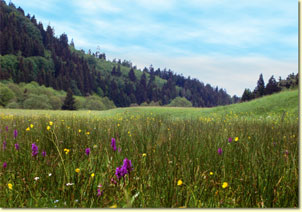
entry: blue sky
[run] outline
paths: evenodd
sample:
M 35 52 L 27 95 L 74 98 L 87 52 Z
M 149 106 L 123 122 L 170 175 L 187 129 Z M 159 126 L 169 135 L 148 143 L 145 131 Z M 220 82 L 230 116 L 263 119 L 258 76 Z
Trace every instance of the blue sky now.
M 263 74 L 266 83 L 273 74 L 277 80 L 280 75 L 283 79 L 292 72 L 297 73 L 298 69 L 298 2 L 294 0 L 189 0 L 113 0 L 87 0 L 83 1 L 75 0 L 68 1 L 52 0 L 33 0 L 29 1 L 13 0 L 14 4 L 24 9 L 26 14 L 35 15 L 36 19 L 42 22 L 45 28 L 49 23 L 54 28 L 56 37 L 65 32 L 70 41 L 73 37 L 76 48 L 80 49 L 105 52 L 109 60 L 116 58 L 129 60 L 139 68 L 149 67 L 152 63 L 154 68 L 166 68 L 178 73 L 224 89 L 231 95 L 241 96 L 245 88 L 254 89 L 260 74 Z

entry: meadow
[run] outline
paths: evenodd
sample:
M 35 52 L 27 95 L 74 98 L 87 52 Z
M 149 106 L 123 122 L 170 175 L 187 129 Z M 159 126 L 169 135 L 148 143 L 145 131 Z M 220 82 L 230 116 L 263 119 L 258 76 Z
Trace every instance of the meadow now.
M 51 208 L 129 208 L 294 208 L 299 207 L 298 202 L 298 90 L 282 92 L 245 103 L 213 108 L 184 108 L 150 107 L 119 108 L 106 111 L 80 111 L 70 112 L 39 110 L 0 109 L 0 139 L 1 145 L 0 166 L 0 208 L 21 208 L 28 207 Z

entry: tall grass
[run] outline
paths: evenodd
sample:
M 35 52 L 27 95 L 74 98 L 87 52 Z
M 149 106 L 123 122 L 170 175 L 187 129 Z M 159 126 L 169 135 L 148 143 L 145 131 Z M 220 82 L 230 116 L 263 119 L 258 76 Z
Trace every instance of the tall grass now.
M 111 116 L 95 116 L 86 111 L 86 115 L 78 116 L 73 113 L 57 113 L 53 115 L 28 115 L 20 110 L 11 115 L 3 110 L 0 116 L 0 142 L 6 142 L 5 150 L 1 145 L 0 163 L 7 163 L 6 167 L 0 167 L 0 207 L 56 207 L 60 208 L 79 207 L 91 208 L 106 207 L 120 207 L 155 208 L 160 207 L 217 208 L 239 207 L 243 208 L 298 207 L 298 121 L 295 113 L 277 113 L 268 117 L 248 116 L 233 112 L 183 119 L 176 119 L 161 113 L 117 113 Z M 133 170 L 119 181 L 115 175 L 116 168 L 122 165 L 125 157 L 132 161 Z M 32 156 L 32 143 L 38 145 L 39 151 L 37 157 Z M 116 139 L 117 151 L 113 151 L 111 144 L 111 137 Z M 85 148 L 91 148 L 91 154 L 85 154 Z M 18 135 L 14 139 L 14 130 L 18 130 Z M 14 148 L 17 142 L 20 147 L 19 151 Z M 47 151 L 45 158 L 41 154 L 43 150 Z M 217 153 L 220 147 L 223 154 Z M 223 188 L 223 183 L 227 183 L 227 187 Z M 11 190 L 7 184 L 12 184 Z

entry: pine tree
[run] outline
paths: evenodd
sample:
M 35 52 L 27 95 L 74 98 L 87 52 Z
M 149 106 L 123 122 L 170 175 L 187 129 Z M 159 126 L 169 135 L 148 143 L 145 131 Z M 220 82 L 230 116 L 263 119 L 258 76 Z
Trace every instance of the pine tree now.
M 65 97 L 64 103 L 62 107 L 62 110 L 76 110 L 75 104 L 75 100 L 73 96 L 73 94 L 70 88 L 69 88 L 67 92 L 66 99 Z
M 253 99 L 253 95 L 251 91 L 249 90 L 251 89 L 245 89 L 243 94 L 241 98 L 241 102 L 248 101 L 249 101 Z
M 134 82 L 136 82 L 137 79 L 135 74 L 133 68 L 131 68 L 128 74 L 129 79 Z
M 261 73 L 258 81 L 257 84 L 257 86 L 254 91 L 254 94 L 256 98 L 261 97 L 265 94 L 265 84 L 263 79 L 263 75 Z
M 273 75 L 269 80 L 267 86 L 266 84 L 265 93 L 267 95 L 269 95 L 280 91 L 280 88 L 279 88 L 277 83 Z

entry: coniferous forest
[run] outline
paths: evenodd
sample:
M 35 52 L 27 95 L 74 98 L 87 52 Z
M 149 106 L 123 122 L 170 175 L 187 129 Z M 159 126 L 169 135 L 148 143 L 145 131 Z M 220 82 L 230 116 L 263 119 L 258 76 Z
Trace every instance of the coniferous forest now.
M 126 107 L 132 105 L 150 104 L 161 105 L 167 105 L 177 97 L 183 97 L 190 101 L 194 107 L 209 107 L 229 104 L 239 100 L 236 98 L 232 98 L 221 88 L 213 87 L 209 84 L 205 84 L 199 80 L 173 73 L 171 70 L 167 69 L 162 70 L 153 68 L 151 64 L 149 68 L 146 67 L 142 70 L 138 70 L 130 61 L 117 59 L 112 61 L 106 60 L 106 54 L 98 52 L 93 53 L 75 49 L 73 40 L 69 41 L 68 35 L 64 34 L 57 37 L 55 35 L 55 30 L 50 26 L 45 26 L 40 22 L 38 22 L 34 15 L 26 14 L 21 7 L 17 8 L 12 2 L 7 5 L 5 1 L 1 0 L 0 21 L 0 80 L 10 80 L 16 83 L 36 81 L 41 85 L 59 90 L 67 91 L 70 87 L 74 95 L 85 96 L 96 94 L 102 97 L 107 97 L 114 102 L 117 107 Z

